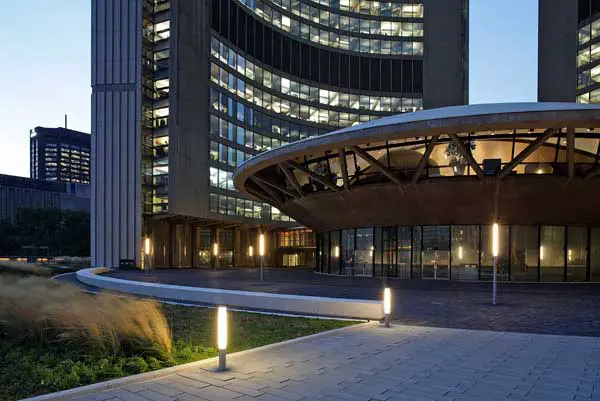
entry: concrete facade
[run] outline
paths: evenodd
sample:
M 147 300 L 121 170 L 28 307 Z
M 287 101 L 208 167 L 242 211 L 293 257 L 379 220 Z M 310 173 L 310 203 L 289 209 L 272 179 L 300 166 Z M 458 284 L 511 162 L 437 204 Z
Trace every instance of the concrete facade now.
M 4 175 L 0 175 L 0 220 L 9 219 L 13 219 L 20 208 L 77 210 L 90 212 L 90 186 L 86 184 L 64 183 L 49 182 L 41 180 L 37 180 L 21 177 Z
M 538 77 L 538 102 L 575 102 L 577 95 L 577 59 L 578 27 L 578 2 L 567 0 L 539 0 L 539 18 Z
M 193 302 L 211 305 L 226 305 L 232 308 L 240 308 L 276 311 L 286 313 L 305 314 L 321 316 L 332 316 L 336 317 L 377 320 L 383 318 L 383 306 L 381 301 L 319 297 L 246 291 L 240 291 L 172 285 L 157 283 L 148 283 L 132 280 L 125 280 L 101 275 L 109 270 L 102 268 L 81 270 L 77 272 L 77 279 L 84 284 L 108 290 L 182 302 Z
M 424 59 L 424 109 L 431 109 L 448 106 L 468 104 L 468 80 L 469 48 L 468 44 L 469 32 L 468 24 L 469 18 L 469 0 L 425 0 L 425 45 L 426 51 Z
M 91 75 L 92 93 L 92 199 L 91 242 L 92 266 L 118 266 L 122 260 L 140 261 L 142 231 L 141 198 L 142 173 L 141 168 L 141 82 L 141 21 L 142 15 L 141 0 L 93 0 L 92 5 L 92 71 Z

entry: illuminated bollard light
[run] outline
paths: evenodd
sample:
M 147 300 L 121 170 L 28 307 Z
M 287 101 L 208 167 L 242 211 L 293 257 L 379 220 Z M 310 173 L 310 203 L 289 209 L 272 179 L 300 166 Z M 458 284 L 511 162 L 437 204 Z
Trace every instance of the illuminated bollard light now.
M 385 327 L 390 327 L 391 302 L 391 292 L 390 288 L 385 288 L 384 291 L 383 308 L 384 306 L 384 319 Z
M 265 238 L 264 234 L 261 233 L 259 237 L 259 246 L 260 266 L 260 281 L 263 281 L 263 269 L 265 250 Z
M 499 227 L 497 223 L 494 223 L 492 227 L 492 247 L 493 265 L 493 269 L 492 302 L 493 305 L 496 305 L 497 283 L 497 261 L 499 253 Z
M 227 337 L 227 308 L 224 306 L 219 306 L 218 309 L 218 339 L 219 361 L 219 371 L 226 371 L 226 359 Z

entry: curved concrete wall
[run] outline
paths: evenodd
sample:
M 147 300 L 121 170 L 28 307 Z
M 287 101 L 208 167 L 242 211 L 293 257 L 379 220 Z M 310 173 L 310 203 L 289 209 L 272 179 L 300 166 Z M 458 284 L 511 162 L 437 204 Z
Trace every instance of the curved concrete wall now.
M 111 277 L 98 275 L 110 270 L 106 268 L 91 268 L 78 271 L 77 277 L 82 283 L 104 289 L 133 294 L 186 302 L 195 302 L 213 305 L 225 305 L 231 307 L 245 308 L 293 313 L 349 318 L 370 319 L 381 319 L 383 315 L 382 302 L 369 300 L 331 298 L 255 292 L 180 286 L 119 279 Z
M 378 226 L 411 225 L 488 224 L 494 221 L 504 224 L 538 225 L 600 224 L 600 210 L 597 206 L 600 195 L 600 180 L 584 180 L 578 177 L 569 182 L 565 177 L 541 175 L 507 177 L 500 182 L 488 177 L 481 181 L 476 177 L 453 177 L 422 180 L 416 185 L 405 187 L 402 193 L 396 184 L 373 184 L 355 188 L 348 192 L 324 192 L 305 196 L 299 199 L 289 200 L 280 207 L 282 211 L 304 225 L 320 231 Z

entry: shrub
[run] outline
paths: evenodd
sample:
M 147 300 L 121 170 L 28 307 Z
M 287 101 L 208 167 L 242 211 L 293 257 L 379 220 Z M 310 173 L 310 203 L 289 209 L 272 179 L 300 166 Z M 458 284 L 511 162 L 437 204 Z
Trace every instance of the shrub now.
M 171 334 L 160 304 L 154 301 L 122 298 L 106 293 L 95 295 L 86 294 L 73 285 L 38 277 L 17 278 L 0 276 L 0 328 L 12 338 L 22 338 L 22 341 L 49 344 L 57 343 L 69 349 L 79 350 L 84 349 L 94 352 L 116 354 L 153 356 L 163 360 L 170 358 L 171 348 Z
M 52 274 L 52 270 L 41 265 L 37 264 L 20 262 L 16 261 L 0 261 L 0 274 L 9 274 L 21 276 L 31 276 L 50 277 Z

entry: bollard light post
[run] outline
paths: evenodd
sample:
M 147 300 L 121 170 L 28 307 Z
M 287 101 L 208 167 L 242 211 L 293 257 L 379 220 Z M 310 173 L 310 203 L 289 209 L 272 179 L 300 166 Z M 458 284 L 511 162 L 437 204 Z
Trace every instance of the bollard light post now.
M 227 337 L 227 308 L 224 306 L 219 306 L 218 309 L 217 323 L 218 327 L 217 326 L 218 345 L 217 343 L 219 354 L 219 365 L 218 370 L 222 372 L 226 370 L 226 359 Z
M 151 264 L 150 260 L 151 248 L 151 242 L 150 237 L 146 237 L 144 243 L 145 264 L 145 270 L 146 268 L 148 272 L 150 272 Z
M 260 281 L 263 281 L 263 266 L 264 260 L 263 262 L 265 251 L 265 239 L 264 234 L 261 233 L 259 237 L 259 246 L 260 266 Z
M 384 312 L 384 321 L 385 327 L 390 327 L 391 302 L 391 289 L 386 287 L 384 290 L 384 298 L 383 302 Z
M 497 223 L 494 223 L 492 229 L 493 230 L 492 235 L 492 245 L 493 267 L 493 272 L 492 305 L 496 305 L 497 281 L 497 261 L 499 250 L 499 228 Z
M 217 242 L 216 241 L 213 245 L 213 253 L 215 260 L 214 266 L 214 270 L 216 271 L 218 263 L 219 246 Z

